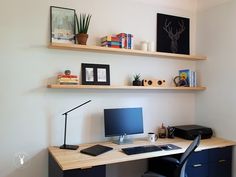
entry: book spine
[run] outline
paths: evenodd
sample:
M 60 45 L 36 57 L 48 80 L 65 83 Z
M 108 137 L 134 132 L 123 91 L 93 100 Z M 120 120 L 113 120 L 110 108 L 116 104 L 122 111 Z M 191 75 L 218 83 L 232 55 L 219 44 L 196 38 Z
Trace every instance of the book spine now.
M 125 48 L 125 38 L 122 37 L 121 40 L 121 48 Z
M 105 41 L 107 42 L 102 42 L 102 45 L 115 45 L 120 46 L 122 44 L 120 42 L 110 41 Z
M 74 83 L 66 82 L 61 82 L 58 84 L 63 85 L 78 85 L 78 83 Z
M 129 49 L 133 49 L 133 35 L 132 34 L 128 34 L 128 47 Z
M 197 87 L 197 83 L 196 70 L 194 73 L 194 87 Z
M 118 48 L 122 48 L 120 46 L 114 45 L 104 45 L 101 47 L 105 47 Z
M 134 39 L 132 34 L 131 37 L 131 49 L 134 49 Z
M 116 36 L 119 37 L 121 44 L 121 48 L 126 48 L 126 34 L 124 33 L 120 33 Z
M 109 35 L 111 36 L 106 36 L 102 38 L 101 37 L 101 42 L 111 41 L 109 42 L 113 41 L 118 42 L 120 41 L 119 37 L 115 36 L 113 36 Z
M 128 46 L 128 42 L 129 38 L 127 33 L 126 36 L 126 44 L 125 48 L 128 49 L 129 47 Z
M 131 48 L 130 41 L 130 34 L 127 34 L 127 49 L 130 49 Z
M 78 80 L 58 80 L 59 83 L 78 83 Z
M 57 80 L 62 81 L 78 81 L 78 79 L 76 78 L 60 78 Z
M 118 46 L 114 45 L 116 46 L 112 45 L 107 47 L 116 48 L 120 48 L 120 46 Z
M 193 71 L 190 71 L 189 82 L 189 86 L 192 87 L 193 87 Z
M 77 78 L 79 76 L 75 75 L 58 75 L 58 78 Z

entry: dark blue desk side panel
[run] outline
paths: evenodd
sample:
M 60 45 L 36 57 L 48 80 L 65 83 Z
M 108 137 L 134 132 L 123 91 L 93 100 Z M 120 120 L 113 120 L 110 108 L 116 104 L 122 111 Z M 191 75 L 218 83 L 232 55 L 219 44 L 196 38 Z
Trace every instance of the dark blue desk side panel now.
M 190 156 L 188 161 L 187 164 L 186 168 L 186 172 L 188 176 L 189 177 L 208 177 L 208 150 L 203 150 L 205 151 L 201 151 L 195 152 Z
M 209 177 L 232 177 L 232 146 L 228 147 L 222 148 L 217 148 L 209 150 Z

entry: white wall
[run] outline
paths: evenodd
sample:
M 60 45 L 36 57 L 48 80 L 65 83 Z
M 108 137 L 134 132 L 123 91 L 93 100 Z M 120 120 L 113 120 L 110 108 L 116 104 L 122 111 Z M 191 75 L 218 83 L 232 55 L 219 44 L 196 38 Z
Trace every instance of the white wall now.
M 235 78 L 236 62 L 235 45 L 236 37 L 235 33 L 236 25 L 234 18 L 236 14 L 236 2 L 234 0 L 226 2 L 211 7 L 206 10 L 199 11 L 197 18 L 197 51 L 204 53 L 208 56 L 208 60 L 198 65 L 200 70 L 201 70 L 204 83 L 207 87 L 207 90 L 198 95 L 196 105 L 197 105 L 196 116 L 197 123 L 208 126 L 213 128 L 216 136 L 236 140 L 236 131 L 235 126 L 236 122 L 235 118 L 236 114 L 235 103 L 236 105 L 236 95 L 235 91 L 236 87 Z M 234 164 L 232 169 L 236 170 L 236 165 Z
M 191 18 L 191 51 L 195 52 L 195 3 L 186 3 L 186 0 L 170 1 L 164 3 L 151 1 L 149 2 L 137 0 L 121 1 L 102 0 L 98 1 L 93 0 L 75 0 L 67 1 L 63 0 L 49 1 L 24 0 L 20 1 L 2 0 L 0 7 L 0 50 L 1 61 L 0 70 L 1 75 L 0 100 L 1 105 L 0 112 L 0 140 L 1 144 L 0 159 L 0 177 L 47 177 L 47 147 L 53 145 L 61 145 L 63 141 L 63 112 L 91 98 L 92 102 L 80 109 L 75 111 L 69 115 L 68 136 L 68 143 L 78 143 L 92 142 L 104 140 L 103 113 L 103 108 L 142 106 L 144 111 L 144 136 L 150 131 L 155 131 L 163 121 L 166 125 L 194 123 L 195 110 L 195 92 L 161 91 L 130 91 L 62 90 L 47 89 L 46 85 L 54 79 L 57 73 L 70 68 L 74 74 L 80 74 L 80 64 L 85 62 L 94 63 L 105 63 L 111 66 L 111 84 L 123 85 L 129 83 L 134 73 L 141 73 L 143 77 L 166 79 L 169 83 L 177 73 L 178 69 L 188 68 L 195 69 L 195 62 L 167 60 L 145 57 L 128 56 L 82 52 L 53 50 L 47 48 L 49 41 L 49 6 L 52 5 L 73 8 L 80 12 L 89 12 L 93 15 L 89 32 L 89 44 L 96 44 L 96 40 L 105 35 L 113 33 L 126 32 L 134 34 L 137 46 L 141 40 L 156 40 L 156 13 L 159 12 L 182 16 Z M 123 176 L 137 176 L 145 170 L 146 161 L 138 161 L 130 163 L 108 166 L 108 177 Z M 23 169 L 17 169 L 14 162 L 15 156 L 19 151 L 29 155 L 29 165 Z

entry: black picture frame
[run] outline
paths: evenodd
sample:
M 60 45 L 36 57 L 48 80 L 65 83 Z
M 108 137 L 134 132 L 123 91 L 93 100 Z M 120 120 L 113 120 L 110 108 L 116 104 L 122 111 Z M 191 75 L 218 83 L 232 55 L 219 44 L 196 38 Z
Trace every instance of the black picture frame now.
M 76 43 L 75 36 L 75 9 L 65 8 L 64 7 L 50 6 L 50 42 L 53 43 L 69 43 L 74 44 Z
M 159 52 L 173 53 L 180 54 L 185 54 L 189 55 L 190 53 L 190 19 L 188 18 L 170 15 L 165 14 L 157 13 L 157 43 L 156 47 L 157 47 L 156 51 Z
M 110 66 L 106 64 L 95 64 L 87 63 L 83 63 L 81 64 L 82 78 L 82 85 L 110 85 Z

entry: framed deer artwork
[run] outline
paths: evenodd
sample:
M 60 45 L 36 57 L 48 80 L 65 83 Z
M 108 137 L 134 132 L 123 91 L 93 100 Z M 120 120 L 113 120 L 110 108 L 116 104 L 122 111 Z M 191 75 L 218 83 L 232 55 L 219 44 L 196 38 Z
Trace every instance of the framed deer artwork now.
M 190 19 L 188 18 L 181 17 L 163 14 L 157 13 L 157 51 L 159 52 L 163 52 L 181 54 L 190 54 L 190 37 L 189 39 L 190 33 L 190 29 L 189 25 L 190 23 Z

